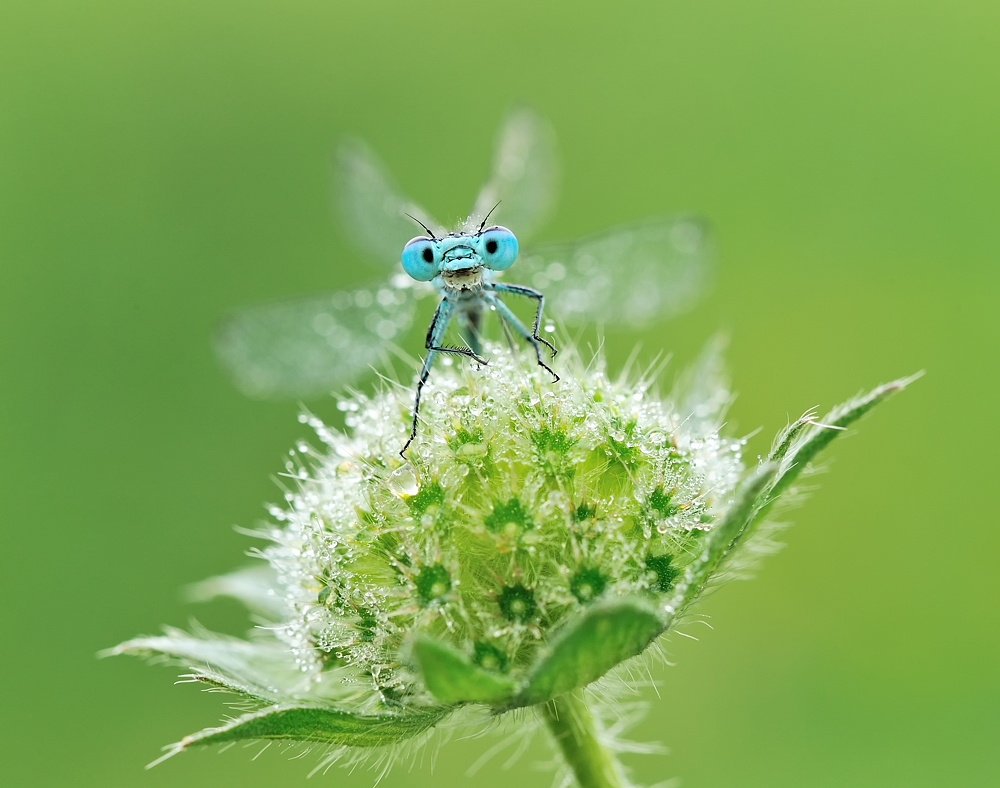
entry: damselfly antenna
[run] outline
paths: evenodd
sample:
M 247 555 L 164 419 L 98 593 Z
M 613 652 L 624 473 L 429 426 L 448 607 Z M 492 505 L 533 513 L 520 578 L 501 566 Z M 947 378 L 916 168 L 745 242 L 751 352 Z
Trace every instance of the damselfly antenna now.
M 490 210 L 484 218 L 479 228 L 479 233 L 481 233 L 485 227 L 486 223 L 490 216 L 495 210 L 499 205 L 501 201 L 498 201 Z
M 407 213 L 405 215 L 411 219 L 419 225 L 428 233 L 429 237 L 433 240 L 438 240 L 434 234 L 432 230 L 425 225 L 419 219 Z

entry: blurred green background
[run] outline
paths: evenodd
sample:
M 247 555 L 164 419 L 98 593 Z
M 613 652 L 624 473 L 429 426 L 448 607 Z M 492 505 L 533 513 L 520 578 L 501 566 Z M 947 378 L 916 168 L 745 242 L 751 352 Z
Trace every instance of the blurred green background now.
M 543 236 L 570 238 L 624 221 L 685 209 L 709 216 L 718 231 L 719 271 L 715 289 L 699 310 L 641 335 L 648 357 L 665 348 L 682 367 L 716 329 L 731 332 L 735 432 L 762 427 L 750 455 L 763 451 L 786 418 L 920 368 L 929 374 L 835 445 L 829 472 L 757 581 L 726 587 L 702 606 L 715 628 L 689 627 L 666 645 L 675 667 L 657 667 L 660 695 L 634 737 L 665 741 L 672 754 L 631 760 L 646 785 L 678 775 L 689 788 L 774 786 L 992 786 L 1000 784 L 996 479 L 997 317 L 1000 198 L 1000 5 L 987 2 L 899 2 L 413 3 L 249 0 L 5 1 L 0 7 L 0 451 L 3 701 L 0 780 L 4 785 L 184 786 L 296 785 L 316 762 L 253 749 L 189 753 L 146 773 L 160 746 L 222 717 L 221 697 L 171 685 L 178 670 L 94 657 L 99 648 L 191 618 L 234 633 L 243 627 L 237 608 L 185 605 L 180 586 L 239 565 L 251 541 L 231 529 L 260 519 L 284 452 L 303 431 L 295 407 L 241 399 L 214 362 L 208 338 L 219 315 L 238 305 L 365 281 L 372 272 L 348 244 L 331 211 L 330 158 L 338 137 L 351 133 L 370 141 L 407 191 L 441 218 L 463 215 L 486 174 L 495 129 L 508 106 L 525 101 L 551 120 L 559 135 L 564 177 L 559 210 Z M 459 785 L 489 739 L 449 742 L 435 764 L 395 770 L 383 786 Z M 541 745 L 506 772 L 497 760 L 475 778 L 476 786 L 548 786 Z M 333 771 L 317 783 L 368 787 L 373 773 Z M 611 366 L 620 367 L 637 337 L 609 332 Z

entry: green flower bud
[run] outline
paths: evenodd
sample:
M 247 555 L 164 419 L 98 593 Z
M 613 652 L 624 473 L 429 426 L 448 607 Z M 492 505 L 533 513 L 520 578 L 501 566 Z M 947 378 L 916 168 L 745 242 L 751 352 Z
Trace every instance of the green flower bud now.
M 742 456 L 744 442 L 718 433 L 729 394 L 712 357 L 669 400 L 651 396 L 646 386 L 610 380 L 598 363 L 585 366 L 570 353 L 559 382 L 499 348 L 491 348 L 491 364 L 479 373 L 442 364 L 425 390 L 420 429 L 405 463 L 397 454 L 408 433 L 411 391 L 357 397 L 345 405 L 346 432 L 338 432 L 309 415 L 323 448 L 294 452 L 285 469 L 296 486 L 272 512 L 262 567 L 207 582 L 202 595 L 234 595 L 272 623 L 247 641 L 175 632 L 125 643 L 114 652 L 157 653 L 198 665 L 191 679 L 238 693 L 262 710 L 182 740 L 168 755 L 194 744 L 261 738 L 320 741 L 348 748 L 381 746 L 421 735 L 461 704 L 483 704 L 494 712 L 560 701 L 639 653 L 680 618 L 712 580 L 741 572 L 774 530 L 765 515 L 820 448 L 878 401 L 906 383 L 889 384 L 832 412 L 821 425 L 809 413 L 780 435 L 769 459 L 747 473 Z

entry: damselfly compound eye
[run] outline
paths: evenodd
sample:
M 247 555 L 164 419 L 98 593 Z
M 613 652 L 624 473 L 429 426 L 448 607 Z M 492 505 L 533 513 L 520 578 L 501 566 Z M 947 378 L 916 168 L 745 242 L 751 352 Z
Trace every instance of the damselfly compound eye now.
M 437 275 L 440 261 L 437 246 L 433 239 L 424 236 L 420 236 L 410 240 L 405 246 L 402 252 L 401 261 L 404 269 L 409 276 L 418 281 L 430 281 Z
M 480 254 L 486 266 L 493 270 L 503 270 L 510 267 L 516 259 L 518 252 L 518 241 L 512 232 L 504 227 L 495 226 L 487 229 L 478 236 L 478 242 Z

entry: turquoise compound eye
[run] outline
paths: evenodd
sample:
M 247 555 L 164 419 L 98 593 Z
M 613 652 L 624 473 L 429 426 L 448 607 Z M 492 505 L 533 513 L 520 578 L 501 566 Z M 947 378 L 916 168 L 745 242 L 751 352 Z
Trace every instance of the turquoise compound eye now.
M 495 226 L 487 229 L 480 234 L 478 241 L 479 253 L 485 265 L 492 270 L 503 270 L 509 268 L 516 259 L 518 252 L 518 241 L 512 232 L 504 227 Z
M 410 240 L 403 249 L 401 259 L 402 265 L 407 274 L 417 281 L 430 281 L 439 273 L 438 267 L 440 262 L 436 245 L 432 239 L 422 236 Z

